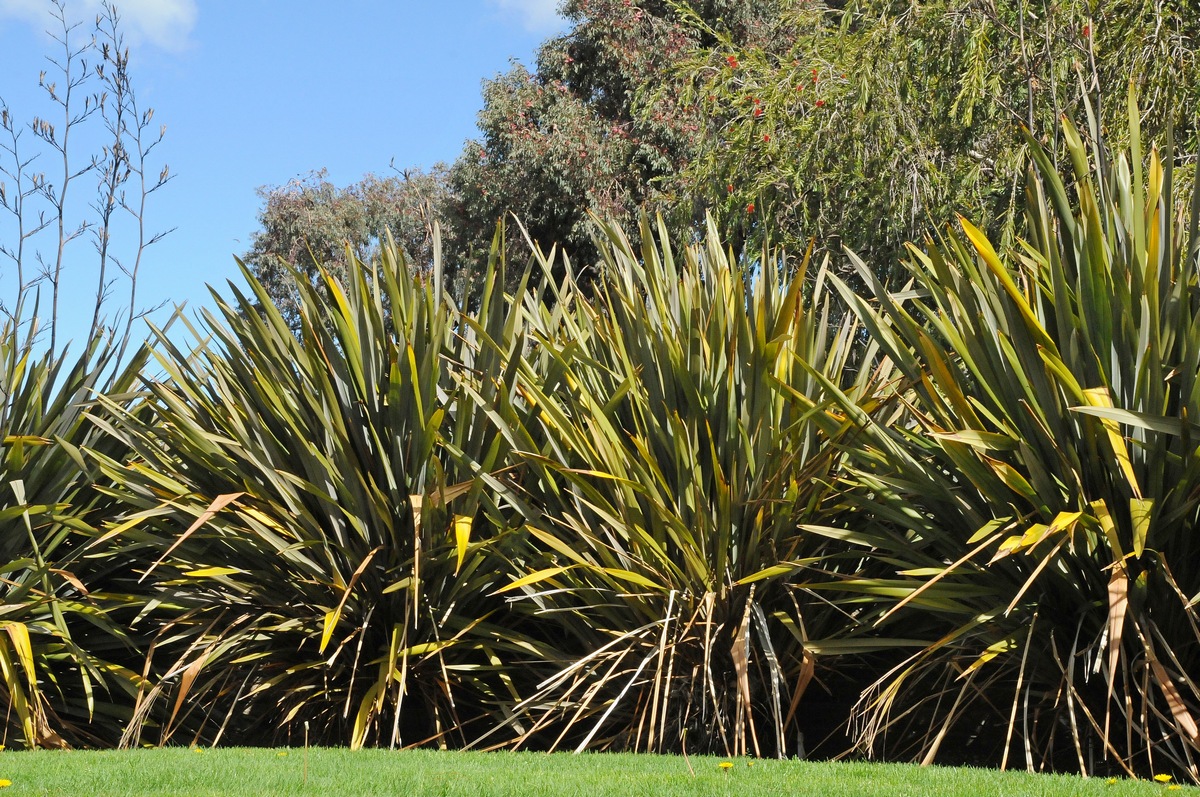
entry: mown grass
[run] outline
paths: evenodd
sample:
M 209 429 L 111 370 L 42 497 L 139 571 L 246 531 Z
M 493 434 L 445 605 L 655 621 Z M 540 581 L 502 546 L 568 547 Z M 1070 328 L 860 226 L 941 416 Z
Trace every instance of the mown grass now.
M 3 794 L 108 797 L 206 797 L 218 795 L 311 795 L 347 797 L 358 795 L 433 795 L 443 797 L 570 797 L 634 797 L 784 795 L 844 797 L 1006 796 L 1110 797 L 1200 794 L 1200 789 L 1147 782 L 985 770 L 882 764 L 756 760 L 622 754 L 552 754 L 310 749 L 234 749 L 208 750 L 173 748 L 129 751 L 73 752 L 7 752 L 0 755 L 0 777 L 12 782 Z M 722 760 L 734 765 L 723 770 Z

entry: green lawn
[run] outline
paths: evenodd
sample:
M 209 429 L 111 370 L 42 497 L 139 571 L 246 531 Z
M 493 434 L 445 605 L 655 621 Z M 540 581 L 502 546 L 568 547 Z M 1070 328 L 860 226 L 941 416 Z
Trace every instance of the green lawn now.
M 341 749 L 309 750 L 306 782 L 304 750 L 234 749 L 195 751 L 177 748 L 116 752 L 0 752 L 0 777 L 12 783 L 2 794 L 90 797 L 245 795 L 315 795 L 319 797 L 370 795 L 490 797 L 494 795 L 541 797 L 576 795 L 583 797 L 670 797 L 674 795 L 767 795 L 917 797 L 932 795 L 979 797 L 1062 795 L 1117 797 L 1125 795 L 1200 795 L 1197 788 L 1172 789 L 1157 783 L 998 772 L 980 770 L 855 763 L 830 764 L 789 761 L 690 758 L 693 775 L 683 757 L 646 755 L 499 753 L 352 751 Z M 726 760 L 734 765 L 727 770 L 719 766 Z

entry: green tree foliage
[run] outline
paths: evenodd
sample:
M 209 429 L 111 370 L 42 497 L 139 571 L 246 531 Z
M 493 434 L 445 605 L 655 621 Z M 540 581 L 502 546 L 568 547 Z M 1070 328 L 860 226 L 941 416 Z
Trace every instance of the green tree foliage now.
M 700 108 L 683 105 L 669 91 L 655 97 L 648 91 L 672 74 L 672 66 L 719 42 L 718 34 L 688 23 L 668 1 L 573 0 L 562 7 L 572 29 L 543 43 L 533 70 L 520 64 L 484 83 L 479 138 L 468 143 L 452 168 L 407 172 L 403 179 L 368 177 L 358 184 L 338 189 L 320 171 L 308 179 L 264 190 L 260 228 L 245 259 L 294 326 L 297 300 L 290 271 L 295 268 L 313 283 L 317 264 L 326 264 L 339 279 L 345 271 L 347 242 L 360 259 L 370 259 L 385 228 L 390 229 L 412 263 L 429 263 L 432 220 L 446 227 L 447 281 L 465 290 L 483 273 L 497 220 L 514 213 L 534 241 L 547 249 L 555 244 L 584 265 L 599 261 L 593 216 L 632 226 L 639 209 L 653 203 L 677 224 L 699 226 L 704 214 L 686 197 L 659 197 L 658 184 L 686 167 L 703 145 L 704 125 Z M 781 1 L 709 0 L 689 3 L 687 10 L 737 46 L 762 46 L 778 35 Z M 506 246 L 525 251 L 523 231 L 512 224 Z
M 469 285 L 487 259 L 495 222 L 512 212 L 541 247 L 556 245 L 585 266 L 599 261 L 592 214 L 631 227 L 639 207 L 661 212 L 674 230 L 700 232 L 705 212 L 712 212 L 735 249 L 767 234 L 797 252 L 812 235 L 833 252 L 846 243 L 881 271 L 896 262 L 905 242 L 961 214 L 989 220 L 988 231 L 1002 246 L 1011 244 L 1021 221 L 1020 195 L 1030 161 L 1019 127 L 1028 127 L 1060 158 L 1064 153 L 1056 132 L 1061 115 L 1079 119 L 1083 94 L 1090 95 L 1116 145 L 1125 142 L 1120 104 L 1098 96 L 1133 79 L 1143 88 L 1147 133 L 1158 136 L 1170 119 L 1181 142 L 1195 143 L 1195 125 L 1180 111 L 1200 98 L 1195 80 L 1199 23 L 1183 1 L 1121 0 L 1093 8 L 1083 0 L 1059 2 L 948 0 L 917 4 L 879 0 L 845 2 L 714 0 L 571 0 L 562 8 L 572 28 L 544 43 L 532 69 L 519 64 L 484 84 L 478 136 L 447 171 L 409 177 L 404 192 L 414 188 L 428 214 L 381 215 L 370 195 L 398 187 L 373 178 L 339 191 L 318 178 L 265 193 L 262 230 L 248 259 L 275 298 L 292 307 L 284 261 L 312 276 L 306 245 L 337 274 L 344 267 L 343 240 L 367 255 L 382 226 L 391 226 L 403 247 L 431 215 L 446 224 L 449 281 Z M 523 234 L 512 224 L 508 244 L 523 248 Z
M 243 258 L 293 328 L 299 324 L 299 296 L 293 272 L 300 274 L 312 285 L 320 285 L 320 267 L 325 267 L 340 280 L 344 278 L 349 256 L 365 262 L 378 254 L 381 243 L 390 232 L 407 260 L 420 270 L 428 270 L 433 262 L 434 227 L 442 221 L 446 190 L 446 169 L 439 164 L 428 171 L 408 170 L 383 178 L 369 174 L 356 183 L 341 189 L 328 180 L 324 169 L 285 185 L 259 189 L 265 204 L 259 214 L 260 229 L 253 235 L 251 247 Z
M 1177 139 L 1195 145 L 1196 129 L 1182 109 L 1195 107 L 1200 88 L 1184 76 L 1196 74 L 1199 24 L 1190 3 L 1125 0 L 1098 5 L 1076 0 L 1054 4 L 1012 0 L 988 3 L 959 0 L 915 4 L 873 0 L 844 3 L 796 1 L 788 3 L 778 24 L 790 33 L 747 48 L 690 14 L 692 25 L 710 31 L 722 43 L 678 64 L 674 74 L 687 87 L 680 99 L 706 118 L 702 152 L 662 186 L 668 194 L 694 197 L 717 213 L 725 227 L 796 243 L 815 235 L 829 249 L 848 244 L 877 269 L 886 269 L 907 242 L 960 214 L 988 220 L 988 229 L 1003 246 L 1011 243 L 1021 216 L 1020 203 L 1029 157 L 1019 129 L 1025 125 L 1060 158 L 1059 117 L 1081 118 L 1085 91 L 1099 108 L 1106 131 L 1118 144 L 1125 140 L 1122 95 L 1129 79 L 1143 87 L 1149 134 L 1158 135 L 1173 121 Z M 679 91 L 672 80 L 655 90 L 656 94 Z
M 540 49 L 534 71 L 516 64 L 509 72 L 485 83 L 483 108 L 479 115 L 480 139 L 470 142 L 451 170 L 457 248 L 466 263 L 478 263 L 486 255 L 496 220 L 509 211 L 521 219 L 533 240 L 545 248 L 559 243 L 571 258 L 590 264 L 599 258 L 593 240 L 597 230 L 589 214 L 631 225 L 639 208 L 656 199 L 656 181 L 682 170 L 702 145 L 703 125 L 699 108 L 681 105 L 669 91 L 650 98 L 645 88 L 660 84 L 675 64 L 716 41 L 703 29 L 687 25 L 669 3 L 616 0 L 573 0 L 564 4 L 563 13 L 574 24 L 567 34 L 549 39 Z M 689 10 L 739 44 L 757 44 L 777 10 L 777 2 L 691 2 Z M 700 221 L 686 201 L 668 209 L 673 218 Z

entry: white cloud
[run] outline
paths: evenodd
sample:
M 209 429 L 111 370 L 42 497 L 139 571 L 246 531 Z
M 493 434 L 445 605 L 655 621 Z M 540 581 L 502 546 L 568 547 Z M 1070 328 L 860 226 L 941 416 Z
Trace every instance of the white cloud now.
M 504 12 L 514 12 L 520 15 L 524 25 L 529 31 L 545 33 L 557 30 L 562 26 L 563 20 L 559 13 L 560 0 L 491 0 Z
M 115 4 L 121 21 L 120 28 L 130 44 L 145 42 L 166 50 L 177 51 L 186 47 L 197 16 L 196 0 L 117 0 Z M 15 19 L 26 21 L 40 30 L 53 29 L 56 24 L 51 14 L 52 6 L 49 0 L 0 0 L 0 20 Z M 101 9 L 101 0 L 68 0 L 65 4 L 68 21 L 90 22 Z

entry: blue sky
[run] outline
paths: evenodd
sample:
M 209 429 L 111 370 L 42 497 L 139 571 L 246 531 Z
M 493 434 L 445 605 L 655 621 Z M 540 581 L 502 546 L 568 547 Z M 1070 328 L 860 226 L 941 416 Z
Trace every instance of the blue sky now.
M 130 48 L 134 87 L 141 103 L 155 108 L 154 121 L 168 126 L 155 163 L 167 162 L 174 177 L 151 201 L 147 216 L 150 229 L 177 228 L 144 256 L 141 305 L 187 302 L 191 311 L 212 303 L 204 286 L 238 278 L 233 256 L 246 251 L 260 205 L 257 187 L 283 184 L 324 167 L 333 182 L 347 185 L 369 172 L 386 173 L 390 165 L 427 167 L 438 161 L 452 161 L 475 130 L 482 81 L 506 70 L 512 58 L 531 64 L 538 44 L 565 25 L 555 12 L 556 0 L 447 0 L 439 4 L 406 0 L 345 0 L 335 3 L 306 0 L 126 0 L 117 4 Z M 55 25 L 48 0 L 0 0 L 0 96 L 17 119 L 54 118 L 37 79 L 57 47 L 44 32 Z M 82 238 L 72 245 L 59 338 L 83 335 L 94 295 L 94 248 Z M 0 261 L 0 297 L 10 303 L 15 283 L 9 263 Z M 93 17 L 99 0 L 67 0 L 68 14 Z M 11 217 L 0 214 L 0 241 L 8 242 L 14 229 Z M 42 155 L 47 172 L 54 164 Z M 34 145 L 28 133 L 21 143 Z

